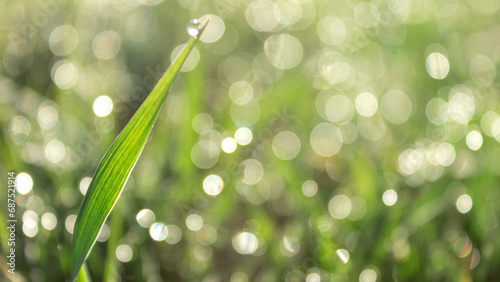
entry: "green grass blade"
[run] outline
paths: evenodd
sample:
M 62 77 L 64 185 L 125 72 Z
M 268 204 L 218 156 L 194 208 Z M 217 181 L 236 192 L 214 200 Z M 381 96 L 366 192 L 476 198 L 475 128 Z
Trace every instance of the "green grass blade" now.
M 117 201 L 128 178 L 142 151 L 156 120 L 168 90 L 203 30 L 207 23 L 205 23 L 198 37 L 192 37 L 188 42 L 185 48 L 174 62 L 170 66 L 138 110 L 115 140 L 101 161 L 94 175 L 91 183 L 80 207 L 75 224 L 72 245 L 72 259 L 71 282 L 75 279 L 83 264 L 90 252 L 104 223 Z
M 92 282 L 92 280 L 90 277 L 90 273 L 89 275 L 88 269 L 85 263 L 82 266 L 80 271 L 79 272 L 77 277 L 76 278 L 76 282 Z

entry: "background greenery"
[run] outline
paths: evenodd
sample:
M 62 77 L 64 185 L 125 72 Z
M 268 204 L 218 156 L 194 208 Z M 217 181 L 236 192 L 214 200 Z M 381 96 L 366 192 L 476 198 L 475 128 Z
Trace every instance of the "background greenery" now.
M 498 223 L 500 122 L 496 73 L 500 62 L 500 1 L 324 1 L 298 0 L 214 1 L 160 0 L 10 1 L 0 1 L 0 74 L 1 170 L 7 183 L 7 170 L 22 175 L 18 180 L 17 275 L 6 274 L 6 205 L 0 214 L 2 276 L 18 281 L 62 281 L 69 276 L 72 223 L 83 197 L 82 192 L 105 152 L 170 63 L 173 50 L 189 38 L 185 28 L 189 20 L 209 15 L 211 23 L 172 88 L 150 139 L 86 264 L 94 281 L 323 281 L 494 280 L 500 273 Z M 254 136 L 248 145 L 239 144 L 233 153 L 221 144 L 233 144 L 236 131 L 246 126 Z M 203 183 L 208 175 L 218 175 L 224 182 L 221 193 L 211 197 Z M 99 118 L 106 103 L 96 99 L 104 94 L 114 103 L 111 114 Z M 6 203 L 6 193 L 0 194 L 1 203 Z

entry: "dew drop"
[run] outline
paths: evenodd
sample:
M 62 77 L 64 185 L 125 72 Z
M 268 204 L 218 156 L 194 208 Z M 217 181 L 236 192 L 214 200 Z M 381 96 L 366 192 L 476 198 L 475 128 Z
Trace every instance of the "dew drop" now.
M 193 19 L 189 21 L 186 28 L 187 32 L 190 36 L 192 36 L 196 37 L 200 32 L 203 27 L 203 26 L 199 20 L 197 19 Z
M 341 260 L 345 265 L 349 260 L 349 256 L 350 258 L 349 252 L 345 249 L 340 249 L 336 251 L 337 256 L 341 259 Z
M 255 252 L 258 246 L 258 240 L 256 236 L 248 232 L 239 232 L 233 239 L 233 248 L 239 253 L 244 255 L 248 255 L 251 254 Z
M 150 228 L 155 222 L 156 218 L 154 212 L 148 209 L 143 209 L 136 215 L 136 219 L 139 225 L 145 228 Z
M 157 223 L 152 224 L 150 228 L 150 235 L 154 241 L 160 241 L 165 240 L 168 235 L 168 230 L 167 226 L 164 225 L 166 224 L 159 222 L 155 222 Z
M 128 262 L 132 259 L 133 255 L 133 251 L 131 247 L 127 245 L 123 245 L 123 244 L 118 246 L 115 252 L 116 257 L 122 262 Z
M 223 181 L 219 176 L 215 175 L 208 175 L 203 182 L 203 188 L 205 192 L 206 193 L 211 196 L 216 196 L 222 191 L 223 187 Z

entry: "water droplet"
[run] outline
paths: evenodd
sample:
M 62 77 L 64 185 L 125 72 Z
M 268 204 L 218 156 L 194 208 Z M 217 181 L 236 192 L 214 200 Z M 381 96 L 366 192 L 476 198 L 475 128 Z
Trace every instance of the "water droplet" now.
M 206 193 L 211 196 L 215 196 L 219 194 L 222 191 L 223 187 L 223 181 L 219 176 L 215 175 L 208 175 L 203 182 L 203 188 L 205 192 Z
M 161 241 L 165 239 L 166 238 L 168 234 L 168 230 L 164 223 L 158 222 L 157 222 L 150 226 L 150 235 L 154 241 Z
M 362 282 L 373 282 L 377 281 L 377 275 L 375 271 L 371 269 L 366 269 L 360 274 L 359 279 L 359 281 Z
M 343 219 L 347 217 L 350 213 L 352 208 L 352 204 L 351 201 L 347 196 L 343 195 L 337 195 L 332 198 L 329 203 L 329 211 L 331 215 L 334 219 Z
M 154 212 L 148 209 L 143 209 L 136 215 L 136 219 L 139 225 L 145 228 L 150 228 L 153 223 L 155 222 L 156 218 Z
M 235 133 L 235 139 L 237 143 L 243 146 L 248 145 L 251 141 L 253 137 L 252 131 L 248 128 L 244 127 L 240 127 Z
M 236 150 L 237 146 L 237 143 L 235 139 L 230 137 L 228 137 L 224 139 L 221 144 L 222 150 L 226 153 L 232 153 Z
M 317 193 L 318 187 L 317 183 L 315 181 L 311 180 L 308 180 L 304 182 L 302 186 L 302 190 L 303 194 L 307 197 L 312 197 Z
M 345 265 L 349 260 L 350 255 L 349 253 L 346 249 L 340 249 L 336 251 L 337 256 L 341 259 L 341 260 Z
M 98 235 L 97 241 L 102 242 L 104 242 L 108 240 L 110 235 L 110 229 L 108 225 L 106 224 L 104 225 L 103 225 Z
M 463 194 L 457 199 L 456 203 L 456 207 L 459 211 L 459 212 L 464 214 L 470 211 L 473 205 L 473 203 L 472 199 L 469 195 L 465 194 Z
M 319 274 L 315 273 L 311 273 L 307 276 L 306 281 L 307 282 L 317 282 L 321 281 L 321 276 Z
M 300 249 L 300 244 L 298 240 L 296 238 L 287 236 L 285 235 L 283 240 L 281 249 L 280 249 L 282 254 L 288 257 L 291 257 L 297 254 Z
M 133 251 L 130 246 L 123 244 L 118 246 L 115 252 L 116 257 L 122 262 L 127 262 L 131 260 L 133 256 Z
M 382 198 L 385 205 L 388 206 L 392 206 L 397 202 L 398 198 L 397 192 L 391 189 L 385 191 Z
M 23 172 L 18 175 L 17 176 L 15 180 L 15 185 L 18 192 L 19 193 L 23 195 L 27 194 L 28 193 L 32 190 L 33 186 L 33 181 L 32 177 L 28 174 Z
M 92 178 L 88 177 L 85 177 L 80 181 L 79 188 L 82 195 L 85 195 L 88 189 L 91 182 Z
M 233 239 L 233 248 L 239 253 L 245 255 L 251 254 L 255 252 L 258 246 L 258 240 L 256 236 L 250 233 L 246 232 L 239 232 Z
M 56 227 L 57 223 L 57 219 L 55 215 L 49 211 L 42 216 L 42 221 L 41 219 L 42 225 L 43 227 L 48 230 L 52 230 Z
M 474 131 L 469 132 L 466 138 L 466 143 L 469 148 L 474 151 L 476 151 L 480 149 L 483 143 L 483 138 L 481 134 L 481 133 L 476 130 L 472 130 Z
M 199 33 L 203 27 L 203 26 L 199 20 L 197 19 L 193 19 L 189 21 L 186 28 L 187 32 L 190 36 L 192 36 L 196 37 Z
M 65 227 L 67 231 L 71 234 L 73 234 L 74 225 L 76 220 L 76 215 L 70 215 L 66 218 L 65 223 Z
M 448 60 L 446 56 L 440 53 L 433 53 L 428 56 L 426 63 L 426 67 L 428 72 L 430 76 L 436 79 L 444 79 L 447 75 L 450 69 L 449 61 Z
M 197 214 L 190 214 L 186 219 L 186 224 L 188 228 L 189 229 L 193 231 L 197 231 L 201 229 L 203 225 L 203 220 L 201 216 Z
M 168 233 L 166 239 L 165 237 L 165 241 L 169 244 L 176 244 L 180 241 L 182 236 L 182 232 L 180 228 L 176 225 L 168 225 L 167 227 Z

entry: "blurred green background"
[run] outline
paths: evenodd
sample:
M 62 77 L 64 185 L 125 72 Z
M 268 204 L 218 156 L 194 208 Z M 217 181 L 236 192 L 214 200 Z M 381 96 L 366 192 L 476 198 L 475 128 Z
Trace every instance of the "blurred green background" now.
M 145 0 L 19 1 L 1 0 L 0 5 L 0 134 L 2 183 L 7 183 L 7 171 L 17 172 L 17 216 L 16 275 L 7 274 L 7 192 L 0 194 L 1 275 L 14 281 L 63 281 L 69 277 L 71 235 L 76 213 L 99 160 L 187 40 L 190 19 L 211 20 L 171 90 L 150 139 L 86 264 L 94 281 L 364 281 L 492 281 L 500 277 L 499 190 L 500 125 L 497 70 L 500 63 L 500 0 L 317 1 L 309 0 Z

